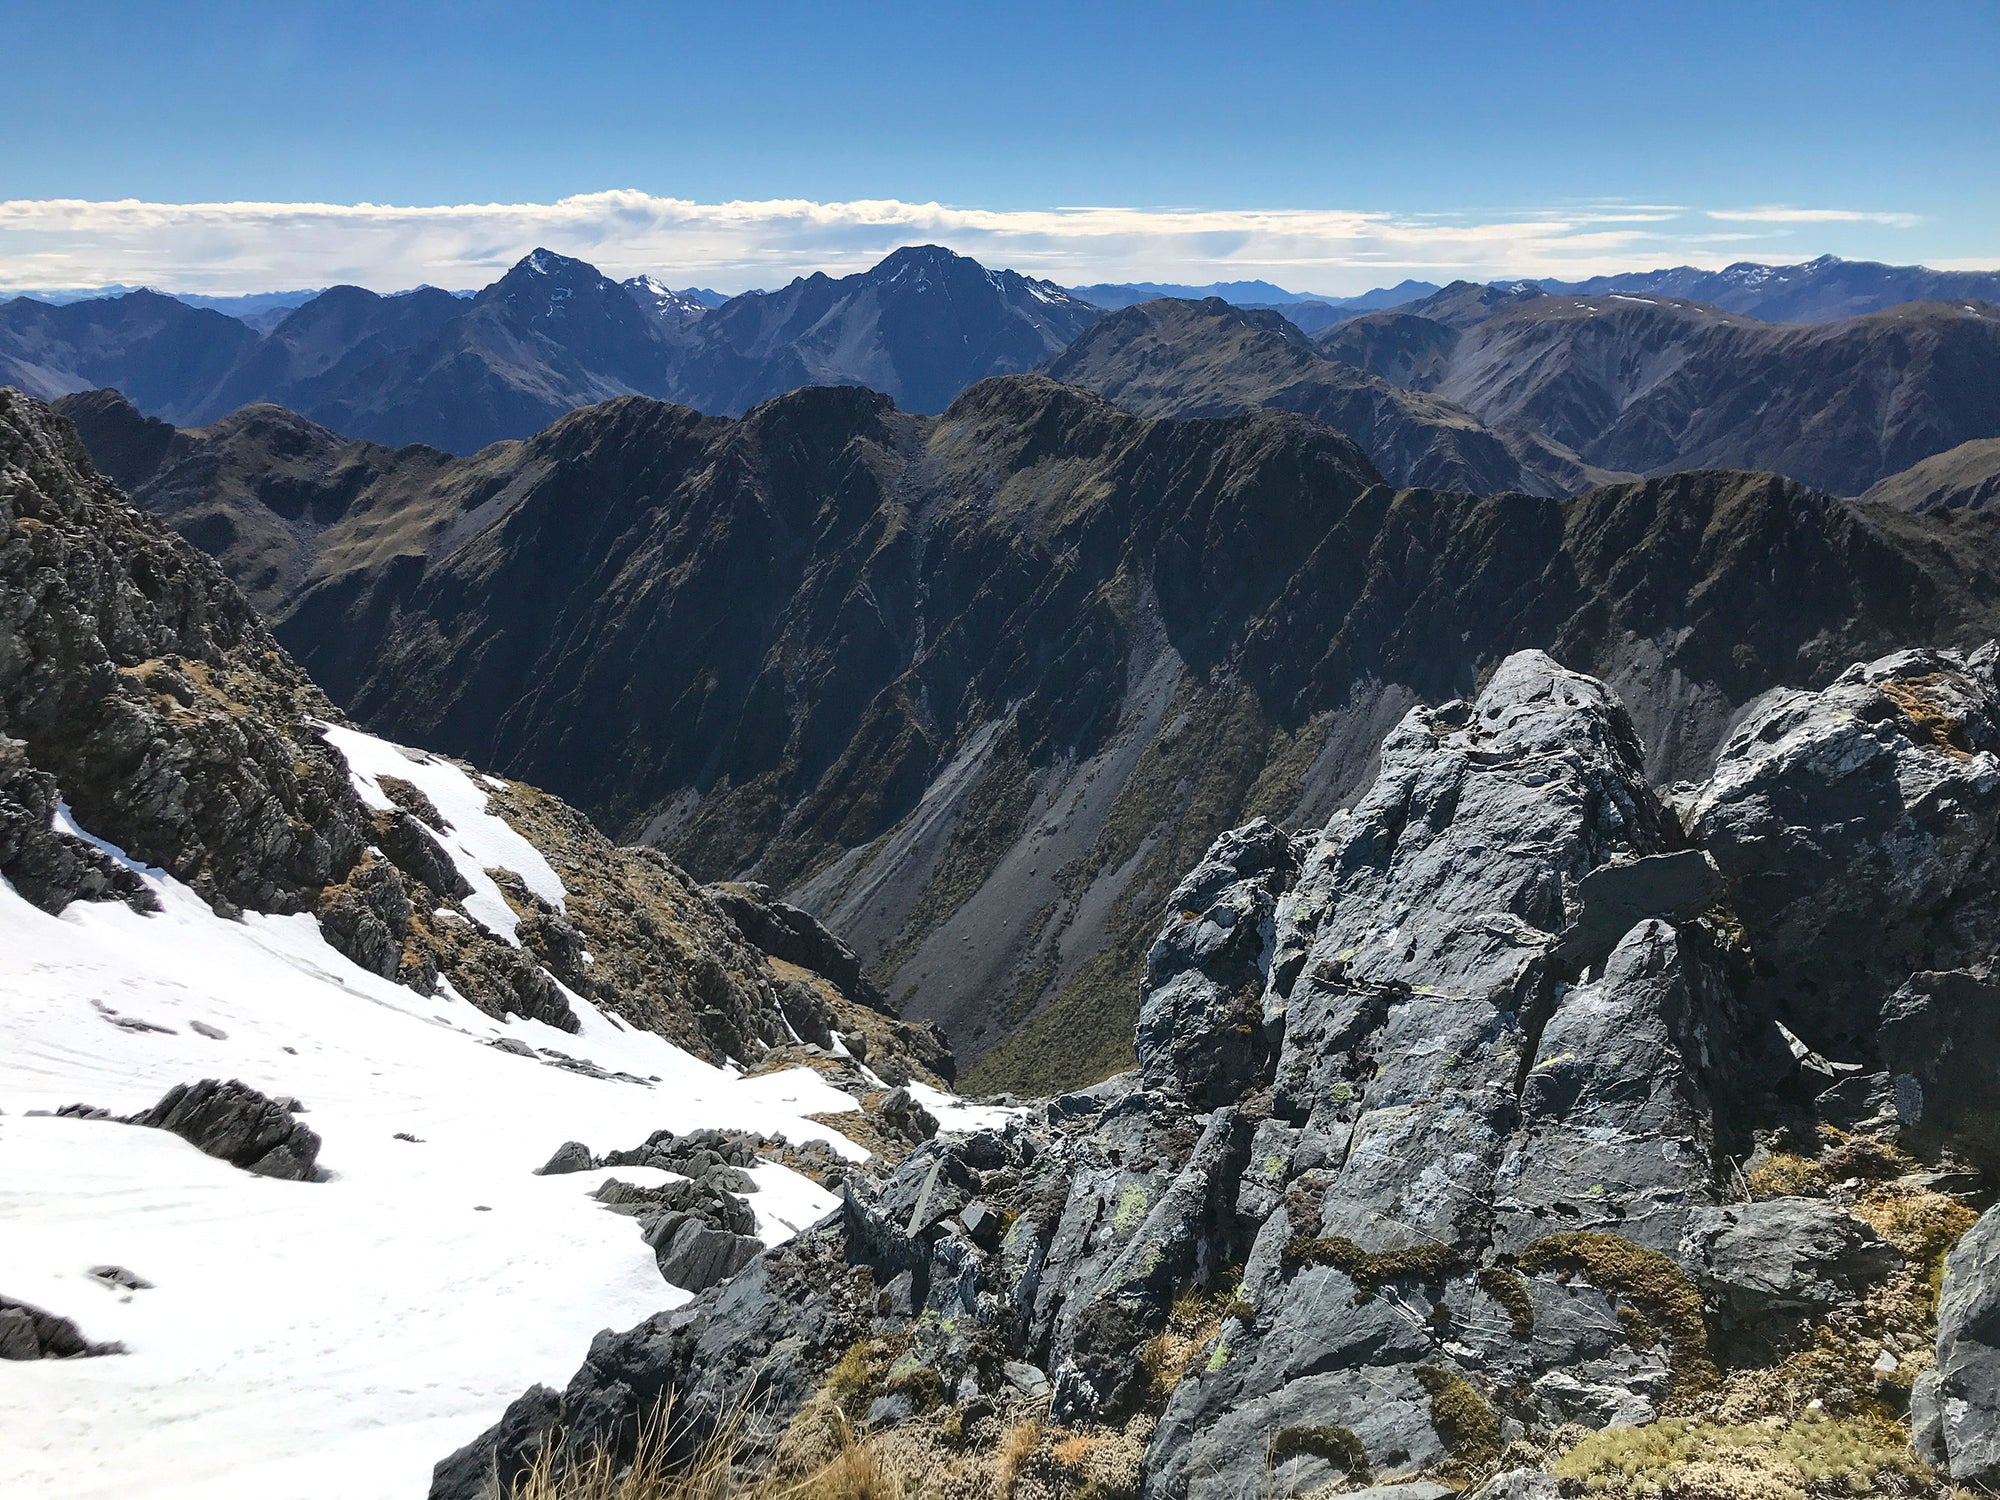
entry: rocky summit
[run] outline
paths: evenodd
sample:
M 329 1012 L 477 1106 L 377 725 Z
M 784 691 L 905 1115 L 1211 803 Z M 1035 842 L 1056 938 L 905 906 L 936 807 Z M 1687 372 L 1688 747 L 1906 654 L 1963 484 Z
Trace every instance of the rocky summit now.
M 1356 1491 L 1396 1495 L 1855 1494 L 1926 1495 L 2000 1480 L 2000 1408 L 1994 1401 L 1995 1216 L 1972 1223 L 1993 1158 L 1995 913 L 2000 910 L 2000 646 L 1907 652 L 1853 667 L 1826 687 L 1762 699 L 1723 742 L 1707 779 L 1654 790 L 1631 719 L 1612 690 L 1534 650 L 1508 656 L 1475 696 L 1411 709 L 1383 739 L 1372 784 L 1316 831 L 1293 834 L 1264 820 L 1224 833 L 1165 899 L 1148 961 L 1132 1072 L 1031 1107 L 1001 1127 L 927 1140 L 890 1169 L 849 1176 L 839 1213 L 692 1303 L 599 1339 L 565 1390 L 530 1389 L 481 1440 L 437 1465 L 433 1500 L 503 1495 L 518 1474 L 629 1452 L 640 1422 L 667 1401 L 691 1431 L 729 1423 L 758 1472 L 809 1474 L 850 1425 L 951 1494 L 1132 1494 L 1171 1500 Z M 1909 1410 L 1928 1469 L 1895 1425 Z

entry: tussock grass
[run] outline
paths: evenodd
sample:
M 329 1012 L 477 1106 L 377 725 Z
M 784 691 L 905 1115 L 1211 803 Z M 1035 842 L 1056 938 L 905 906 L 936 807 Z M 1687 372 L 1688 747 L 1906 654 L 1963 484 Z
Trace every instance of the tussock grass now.
M 545 1447 L 532 1467 L 508 1492 L 509 1500 L 905 1500 L 906 1486 L 869 1447 L 855 1442 L 843 1426 L 839 1449 L 829 1461 L 800 1478 L 740 1475 L 735 1471 L 745 1425 L 741 1411 L 693 1443 L 669 1407 L 641 1426 L 633 1454 L 627 1463 L 600 1449 L 576 1465 L 559 1465 L 554 1448 Z
M 1845 1495 L 1932 1495 L 1940 1490 L 1935 1476 L 1911 1454 L 1901 1433 L 1891 1423 L 1809 1417 L 1791 1424 L 1777 1420 L 1736 1425 L 1668 1418 L 1641 1427 L 1609 1428 L 1585 1437 L 1550 1466 L 1569 1494 L 1573 1487 L 1586 1494 L 1653 1500 L 1657 1497 L 1699 1496 L 1706 1500 L 1806 1500 Z

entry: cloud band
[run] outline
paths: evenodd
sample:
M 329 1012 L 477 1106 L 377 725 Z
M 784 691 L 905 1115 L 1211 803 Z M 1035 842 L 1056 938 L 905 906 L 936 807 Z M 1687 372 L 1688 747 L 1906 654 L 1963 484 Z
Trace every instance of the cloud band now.
M 1407 215 L 1337 210 L 1209 211 L 1108 207 L 999 211 L 888 199 L 833 203 L 786 199 L 708 204 L 618 189 L 535 203 L 427 206 L 247 202 L 172 204 L 139 201 L 21 200 L 0 202 L 0 287 L 51 288 L 127 283 L 214 294 L 356 282 L 382 289 L 428 283 L 455 288 L 483 285 L 536 244 L 579 256 L 620 277 L 643 272 L 728 290 L 775 285 L 803 272 L 860 270 L 900 244 L 934 239 L 985 261 L 1072 284 L 1106 280 L 1209 281 L 1261 277 L 1328 293 L 1350 292 L 1412 276 L 1438 280 L 1526 275 L 1576 278 L 1673 259 L 1704 266 L 1726 263 L 1718 251 L 1669 227 L 1689 212 L 1678 207 L 1614 203 L 1487 216 Z M 1912 217 L 1831 210 L 1750 209 L 1706 215 L 1755 223 L 1896 223 Z

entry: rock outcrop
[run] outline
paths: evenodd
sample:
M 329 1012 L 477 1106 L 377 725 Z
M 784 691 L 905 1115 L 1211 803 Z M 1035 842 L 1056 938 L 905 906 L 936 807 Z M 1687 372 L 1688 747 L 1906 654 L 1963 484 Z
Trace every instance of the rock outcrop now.
M 0 1360 L 65 1359 L 124 1353 L 123 1346 L 115 1343 L 94 1343 L 83 1337 L 74 1321 L 31 1304 L 0 1296 Z
M 2000 1210 L 1991 1210 L 1962 1238 L 1945 1263 L 1939 1308 L 1935 1369 L 1922 1378 L 1911 1404 L 1919 1447 L 1958 1484 L 1988 1488 L 2000 1487 Z
M 1988 1169 L 2000 1164 L 2000 1050 L 1995 1050 L 1994 965 L 2000 950 L 2000 649 L 1989 645 L 1969 654 L 1910 650 L 1852 668 L 1821 692 L 1776 691 L 1751 708 L 1721 748 L 1715 776 L 1689 803 L 1689 826 L 1728 881 L 1727 905 L 1757 960 L 1747 986 L 1754 1003 L 1783 1022 L 1814 1055 L 1869 1076 L 1832 1083 L 1829 1110 L 1877 1094 L 1910 1143 L 1955 1149 Z
M 317 1180 L 320 1136 L 295 1118 L 291 1109 L 239 1081 L 207 1079 L 173 1087 L 156 1105 L 130 1118 L 127 1123 L 166 1130 L 185 1139 L 201 1151 L 256 1175 L 305 1182 Z
M 767 1404 L 745 1439 L 747 1462 L 780 1465 L 827 1400 L 904 1446 L 937 1431 L 968 1433 L 995 1407 L 1139 1453 L 1136 1485 L 1150 1500 L 1302 1493 L 1332 1484 L 1487 1480 L 1493 1495 L 1555 1495 L 1554 1461 L 1584 1428 L 1675 1420 L 1870 1421 L 1921 1369 L 1931 1263 L 1970 1215 L 1937 1190 L 1926 1139 L 1889 1119 L 1839 1128 L 1824 1059 L 1786 1028 L 1813 952 L 1737 884 L 1751 808 L 1810 806 L 1837 795 L 1856 754 L 1769 759 L 1772 739 L 1735 735 L 1708 785 L 1656 797 L 1630 720 L 1606 687 L 1532 651 L 1505 660 L 1476 699 L 1411 711 L 1384 741 L 1373 786 L 1317 834 L 1293 835 L 1262 821 L 1224 835 L 1168 897 L 1140 1008 L 1137 1069 L 990 1130 L 925 1141 L 885 1174 L 850 1176 L 840 1214 L 690 1305 L 599 1341 L 566 1392 L 531 1391 L 486 1438 L 438 1466 L 434 1500 L 470 1500 L 495 1465 L 502 1483 L 546 1449 L 558 1465 L 628 1442 L 635 1420 L 668 1395 L 696 1423 L 722 1419 L 753 1387 Z M 1975 1237 L 1953 1253 L 1933 1409 L 1954 1455 L 1976 1451 L 1982 1373 L 1985 1267 Z M 1901 681 L 1896 658 L 1792 703 L 1788 723 L 1827 736 L 1856 721 L 1850 685 Z M 1870 980 L 1887 995 L 1960 951 L 1965 927 L 1945 922 L 1910 939 Z M 1865 1449 L 1857 1482 L 1934 1494 L 1887 1449 Z M 1771 891 L 1816 869 L 1804 840 L 1758 851 Z M 1876 882 L 1875 921 L 1896 921 L 1894 866 L 1860 863 L 1847 878 Z M 1969 704 L 1987 657 L 1926 656 Z M 1992 752 L 1951 749 L 1951 783 L 1971 795 Z M 1954 911 L 1977 909 L 1977 862 L 1961 862 Z

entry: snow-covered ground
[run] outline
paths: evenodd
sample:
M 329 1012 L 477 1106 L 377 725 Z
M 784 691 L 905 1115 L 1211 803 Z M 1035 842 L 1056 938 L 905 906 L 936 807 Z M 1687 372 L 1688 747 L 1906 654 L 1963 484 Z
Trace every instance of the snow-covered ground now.
M 531 1022 L 496 1023 L 450 995 L 428 998 L 361 971 L 326 945 L 310 917 L 219 919 L 183 885 L 149 873 L 166 910 L 149 918 L 112 904 L 75 903 L 58 919 L 32 908 L 0 881 L 0 1292 L 74 1319 L 87 1339 L 124 1341 L 126 1356 L 0 1364 L 0 1493 L 9 1500 L 421 1497 L 434 1462 L 482 1430 L 529 1382 L 565 1383 L 597 1329 L 626 1326 L 684 1297 L 663 1283 L 632 1219 L 605 1211 L 588 1196 L 607 1172 L 541 1178 L 531 1174 L 562 1141 L 579 1138 L 597 1152 L 639 1144 L 652 1130 L 718 1126 L 829 1140 L 851 1158 L 863 1152 L 803 1116 L 856 1107 L 809 1069 L 741 1079 L 570 999 L 585 1025 L 577 1037 Z M 80 1101 L 128 1114 L 156 1101 L 171 1084 L 226 1077 L 305 1102 L 329 1181 L 305 1184 L 255 1178 L 154 1129 L 24 1113 Z M 480 798 L 446 806 L 471 780 L 445 762 L 401 768 L 342 741 L 361 781 L 388 770 L 423 786 L 460 836 L 467 865 L 506 864 L 535 886 L 541 874 L 519 850 L 496 851 Z M 780 1239 L 832 1208 L 835 1200 L 804 1177 L 767 1165 L 751 1198 L 766 1239 Z M 660 1082 L 651 1087 L 581 1076 L 486 1044 L 502 1035 Z M 152 1281 L 153 1289 L 119 1293 L 86 1274 L 109 1262 Z M 628 1181 L 661 1175 L 615 1168 Z M 118 1018 L 168 1029 L 124 1029 Z

